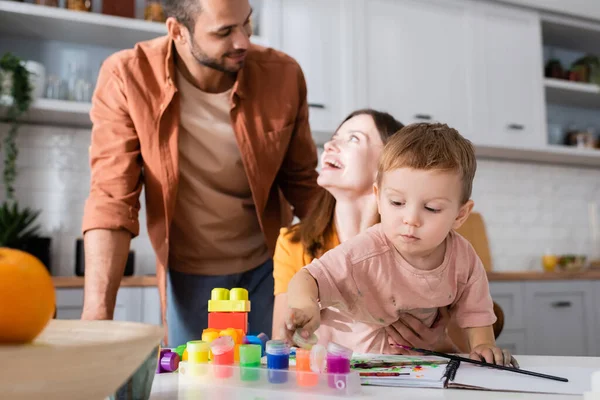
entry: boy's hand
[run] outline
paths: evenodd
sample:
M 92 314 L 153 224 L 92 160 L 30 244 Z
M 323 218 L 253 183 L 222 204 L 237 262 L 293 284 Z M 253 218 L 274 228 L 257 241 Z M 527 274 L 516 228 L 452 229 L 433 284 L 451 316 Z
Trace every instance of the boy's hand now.
M 320 324 L 320 310 L 319 305 L 316 304 L 301 308 L 288 308 L 285 319 L 285 337 L 290 344 L 293 344 L 292 338 L 296 329 L 302 329 L 301 334 L 304 338 L 308 338 L 313 333 L 317 330 Z
M 482 361 L 499 365 L 508 366 L 512 366 L 519 369 L 519 365 L 515 358 L 511 355 L 509 351 L 505 349 L 501 349 L 494 345 L 488 344 L 481 344 L 472 349 L 470 354 L 470 358 L 478 361 Z

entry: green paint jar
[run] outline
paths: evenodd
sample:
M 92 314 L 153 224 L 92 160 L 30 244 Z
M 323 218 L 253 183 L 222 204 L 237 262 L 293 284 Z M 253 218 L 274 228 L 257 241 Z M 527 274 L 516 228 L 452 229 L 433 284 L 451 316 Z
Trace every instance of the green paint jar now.
M 239 345 L 239 352 L 240 378 L 243 381 L 258 381 L 260 378 L 261 355 L 262 349 L 261 345 L 253 344 L 247 344 L 245 345 Z

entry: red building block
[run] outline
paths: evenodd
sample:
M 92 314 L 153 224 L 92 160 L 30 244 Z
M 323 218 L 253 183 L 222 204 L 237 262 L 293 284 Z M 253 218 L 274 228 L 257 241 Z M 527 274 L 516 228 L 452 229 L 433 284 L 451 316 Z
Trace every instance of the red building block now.
M 208 327 L 210 328 L 223 330 L 228 328 L 241 329 L 244 333 L 244 335 L 247 334 L 248 326 L 248 320 L 247 318 L 248 314 L 244 312 L 208 312 Z

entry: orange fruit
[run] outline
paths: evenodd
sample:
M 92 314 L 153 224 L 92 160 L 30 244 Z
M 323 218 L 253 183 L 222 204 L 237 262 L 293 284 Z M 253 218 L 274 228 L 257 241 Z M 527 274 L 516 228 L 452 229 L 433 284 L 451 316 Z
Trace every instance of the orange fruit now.
M 31 254 L 18 250 L 7 248 L 0 248 L 0 344 L 19 344 L 31 342 L 42 332 L 54 314 L 56 297 L 53 283 L 50 275 L 43 263 Z

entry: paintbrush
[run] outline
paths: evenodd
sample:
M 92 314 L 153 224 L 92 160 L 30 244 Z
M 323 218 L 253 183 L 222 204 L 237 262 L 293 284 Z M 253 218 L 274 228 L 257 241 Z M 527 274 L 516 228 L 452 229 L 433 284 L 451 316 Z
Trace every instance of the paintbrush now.
M 406 350 L 418 352 L 423 354 L 441 357 L 453 360 L 485 366 L 493 368 L 528 375 L 564 382 L 568 382 L 567 378 L 560 377 L 539 373 L 518 368 L 504 366 L 471 359 L 455 355 L 417 348 L 396 344 L 393 345 Z

